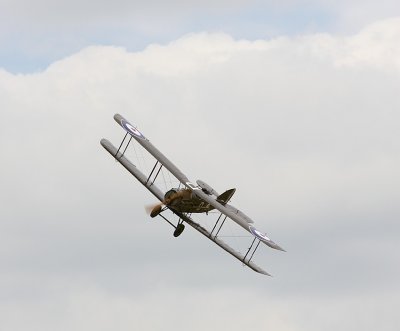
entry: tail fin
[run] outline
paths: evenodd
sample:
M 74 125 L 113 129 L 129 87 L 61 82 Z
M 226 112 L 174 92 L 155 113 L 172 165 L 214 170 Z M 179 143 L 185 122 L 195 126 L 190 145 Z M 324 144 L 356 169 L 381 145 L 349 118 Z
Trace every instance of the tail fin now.
M 229 202 L 229 201 L 232 197 L 234 194 L 236 190 L 235 188 L 228 190 L 223 193 L 222 194 L 218 196 L 216 200 L 223 205 L 224 205 Z

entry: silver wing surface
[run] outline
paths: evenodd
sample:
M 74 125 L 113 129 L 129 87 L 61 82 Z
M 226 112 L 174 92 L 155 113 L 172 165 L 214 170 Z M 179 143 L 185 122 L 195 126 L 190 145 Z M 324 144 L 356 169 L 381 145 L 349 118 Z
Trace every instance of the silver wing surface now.
M 117 123 L 165 168 L 195 195 L 206 203 L 218 210 L 225 218 L 229 218 L 239 225 L 254 236 L 253 244 L 256 239 L 260 241 L 272 248 L 283 251 L 285 250 L 271 240 L 267 235 L 261 232 L 254 227 L 251 220 L 243 216 L 241 212 L 228 204 L 222 204 L 213 197 L 205 193 L 200 187 L 193 183 L 165 156 L 134 126 L 127 121 L 123 116 L 115 113 L 114 118 Z M 112 144 L 106 140 L 102 138 L 101 143 L 103 147 L 150 191 L 161 201 L 163 201 L 163 194 L 153 182 L 149 181 L 151 174 L 148 178 L 138 169 L 117 149 Z M 237 252 L 213 234 L 196 222 L 186 214 L 174 211 L 179 217 L 211 240 L 255 271 L 268 275 L 269 274 L 250 261 L 252 256 L 246 260 L 247 254 L 243 255 Z
M 140 132 L 123 117 L 116 113 L 114 116 L 115 121 L 123 128 L 152 155 L 170 171 L 183 185 L 192 190 L 193 193 L 201 199 L 215 208 L 238 224 L 265 244 L 274 249 L 286 251 L 273 241 L 264 233 L 258 230 L 237 212 L 235 214 L 235 208 L 230 208 L 230 206 L 221 204 L 217 200 L 203 192 L 196 184 L 191 183 L 187 177 L 167 158 Z
M 157 198 L 161 201 L 163 200 L 163 194 L 160 189 L 156 188 L 158 187 L 147 180 L 149 179 L 119 151 L 106 139 L 101 139 L 101 145 L 120 163 L 141 183 Z M 175 212 L 178 216 L 191 226 L 209 239 L 253 270 L 259 273 L 270 276 L 270 274 L 268 273 L 249 259 L 246 260 L 246 255 L 242 255 L 216 236 L 214 236 L 206 229 L 192 219 L 192 218 L 185 214 L 177 212 Z
M 250 224 L 245 220 L 237 214 L 236 214 L 225 206 L 221 204 L 216 200 L 202 191 L 201 189 L 196 188 L 192 190 L 194 194 L 234 221 L 261 241 L 270 247 L 279 250 L 283 251 L 285 250 L 271 240 L 267 235 L 257 230 L 254 226 Z
M 125 130 L 156 159 L 177 178 L 181 183 L 186 185 L 189 181 L 187 177 L 167 158 L 140 132 L 124 118 L 120 114 L 115 114 L 114 117 L 115 121 Z

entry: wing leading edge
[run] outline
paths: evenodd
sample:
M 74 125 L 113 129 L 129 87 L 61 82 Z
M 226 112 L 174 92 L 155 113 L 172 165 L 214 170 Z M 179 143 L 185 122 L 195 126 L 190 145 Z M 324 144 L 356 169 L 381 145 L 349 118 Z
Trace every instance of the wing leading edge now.
M 127 121 L 124 117 L 119 114 L 115 114 L 114 118 L 117 123 L 173 175 L 184 185 L 194 193 L 198 197 L 231 219 L 255 237 L 268 246 L 274 249 L 286 251 L 273 241 L 265 234 L 258 230 L 250 223 L 254 223 L 247 218 L 242 217 L 241 212 L 228 204 L 222 204 L 212 197 L 203 192 L 200 187 L 193 183 L 162 153 L 134 126 Z M 161 201 L 163 200 L 163 195 L 159 189 L 153 184 L 149 183 L 145 175 L 138 170 L 134 165 L 109 142 L 104 139 L 100 142 L 122 165 L 144 185 Z M 175 213 L 197 230 L 254 270 L 264 274 L 268 274 L 250 261 L 247 264 L 244 256 L 234 250 L 222 241 L 217 238 L 213 239 L 210 233 L 185 214 Z
M 156 159 L 178 179 L 181 183 L 186 184 L 189 180 L 170 160 L 166 157 L 146 138 L 145 138 L 143 134 L 132 125 L 123 117 L 119 114 L 115 114 L 114 117 L 115 121 L 126 131 L 141 145 Z
M 286 251 L 274 242 L 267 236 L 263 233 L 258 230 L 252 225 L 247 222 L 236 214 L 205 193 L 200 189 L 193 189 L 193 193 L 201 199 L 205 201 L 225 215 L 234 221 L 261 241 L 270 247 L 277 250 Z
M 102 139 L 100 143 L 118 162 L 122 165 L 141 183 L 158 199 L 161 201 L 163 200 L 163 193 L 158 189 L 156 185 L 151 184 L 147 181 L 147 177 L 121 153 L 106 139 Z M 217 237 L 213 236 L 210 232 L 192 219 L 192 218 L 185 214 L 177 212 L 175 212 L 178 216 L 195 229 L 209 239 L 253 270 L 259 273 L 266 275 L 271 276 L 271 275 L 253 262 L 246 260 L 246 256 L 243 255 L 235 250 Z
M 195 184 L 191 183 L 187 177 L 165 156 L 134 126 L 127 121 L 124 117 L 119 114 L 115 114 L 114 117 L 115 121 L 152 155 L 170 171 L 177 179 L 197 196 L 231 219 L 269 247 L 282 251 L 286 251 L 273 241 L 265 234 L 258 230 L 251 224 L 237 213 L 233 212 L 232 208 L 230 209 L 228 204 L 224 205 L 219 202 L 205 193 Z

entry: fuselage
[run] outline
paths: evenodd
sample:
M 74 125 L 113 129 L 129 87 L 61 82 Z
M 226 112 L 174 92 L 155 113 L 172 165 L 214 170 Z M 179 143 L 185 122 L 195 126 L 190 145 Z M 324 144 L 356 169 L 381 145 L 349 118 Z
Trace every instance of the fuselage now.
M 210 211 L 215 208 L 194 195 L 190 190 L 173 188 L 165 193 L 164 197 L 165 201 L 172 200 L 166 205 L 170 208 L 177 211 L 185 213 L 205 213 Z

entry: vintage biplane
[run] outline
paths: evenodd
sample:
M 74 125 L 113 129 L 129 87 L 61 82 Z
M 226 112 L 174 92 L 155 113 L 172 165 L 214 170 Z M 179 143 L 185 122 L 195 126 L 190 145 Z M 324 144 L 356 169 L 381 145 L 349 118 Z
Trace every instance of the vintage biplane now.
M 270 275 L 254 263 L 252 259 L 261 242 L 274 249 L 285 251 L 265 234 L 256 229 L 252 220 L 242 212 L 228 203 L 235 192 L 235 189 L 231 189 L 219 195 L 212 187 L 198 179 L 195 185 L 168 159 L 135 127 L 119 114 L 115 114 L 114 119 L 126 132 L 124 137 L 118 149 L 105 139 L 101 139 L 101 145 L 142 184 L 161 202 L 150 208 L 149 212 L 151 217 L 159 216 L 175 228 L 173 235 L 177 238 L 185 228 L 184 223 L 188 224 L 253 270 L 262 274 Z M 241 253 L 233 249 L 218 236 L 227 218 L 234 221 L 242 228 L 249 232 L 252 240 L 250 247 L 246 248 L 246 253 Z M 155 163 L 148 175 L 139 170 L 125 155 L 132 138 L 154 157 Z M 171 188 L 164 193 L 154 184 L 162 169 L 166 169 L 177 179 L 178 187 Z M 216 211 L 218 216 L 211 230 L 207 229 L 204 225 L 197 222 L 192 214 L 206 213 L 210 217 L 212 211 Z M 177 217 L 176 225 L 164 215 L 167 210 Z

